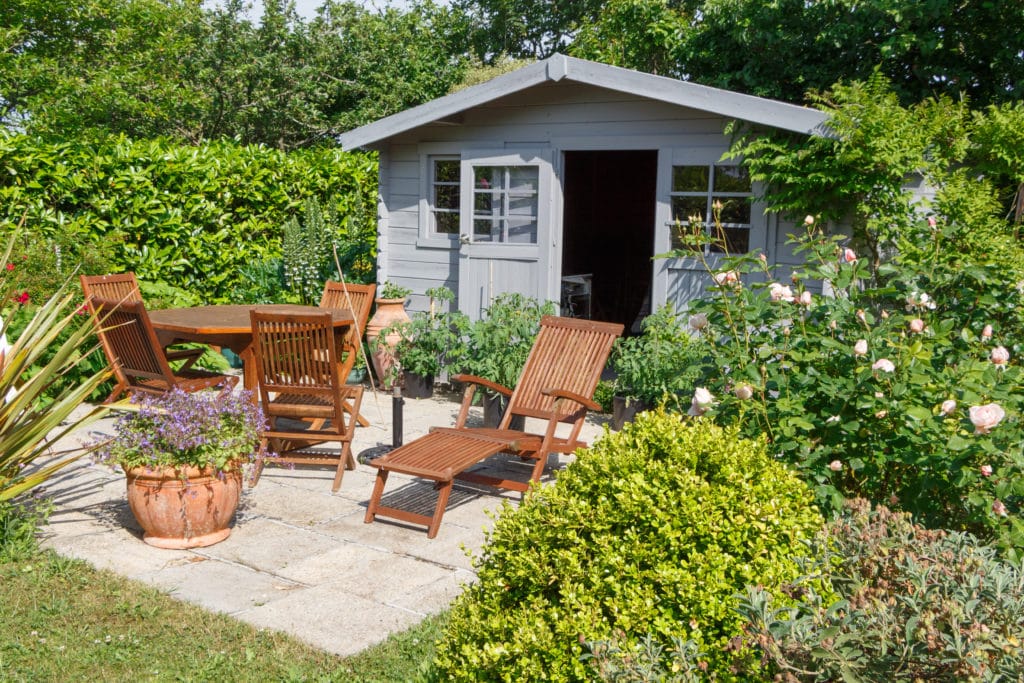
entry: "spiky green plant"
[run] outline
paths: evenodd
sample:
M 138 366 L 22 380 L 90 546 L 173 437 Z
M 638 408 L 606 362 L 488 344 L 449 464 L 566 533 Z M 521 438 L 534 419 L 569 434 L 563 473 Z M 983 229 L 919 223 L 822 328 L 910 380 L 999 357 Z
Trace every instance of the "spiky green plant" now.
M 49 452 L 53 443 L 102 415 L 108 409 L 100 405 L 78 419 L 69 419 L 72 413 L 112 371 L 108 368 L 87 376 L 76 386 L 69 386 L 47 397 L 48 389 L 62 376 L 86 359 L 79 349 L 93 331 L 93 319 L 81 313 L 79 295 L 66 281 L 47 301 L 35 309 L 27 325 L 3 356 L 0 372 L 0 503 L 7 501 L 43 483 L 59 470 L 83 455 L 85 451 L 76 452 L 40 467 L 31 467 L 33 463 Z M 13 234 L 8 240 L 0 270 L 0 302 L 10 302 L 16 299 L 4 275 L 15 243 Z M 0 328 L 0 333 L 7 333 L 8 314 Z M 71 332 L 62 340 L 58 339 L 66 329 Z

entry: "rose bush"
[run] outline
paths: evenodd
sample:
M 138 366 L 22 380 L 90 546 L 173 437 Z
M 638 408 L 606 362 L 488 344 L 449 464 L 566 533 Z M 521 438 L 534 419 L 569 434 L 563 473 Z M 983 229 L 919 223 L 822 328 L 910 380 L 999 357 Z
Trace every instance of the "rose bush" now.
M 1024 459 L 1021 415 L 1024 408 L 1024 378 L 1019 362 L 1023 329 L 1020 275 L 1003 260 L 974 258 L 965 263 L 958 258 L 955 229 L 944 227 L 943 217 L 919 220 L 907 241 L 932 241 L 933 248 L 895 255 L 887 262 L 872 264 L 845 245 L 846 238 L 822 234 L 811 221 L 796 244 L 808 262 L 782 284 L 763 260 L 753 255 L 733 258 L 709 273 L 712 283 L 708 298 L 693 304 L 691 313 L 709 321 L 699 330 L 714 351 L 714 371 L 694 394 L 690 413 L 708 415 L 723 424 L 737 423 L 746 436 L 766 434 L 776 455 L 793 465 L 814 488 L 820 505 L 836 511 L 845 497 L 862 497 L 909 512 L 926 525 L 972 532 L 999 543 L 1017 558 L 1024 554 Z M 746 284 L 754 278 L 723 277 L 736 272 L 758 271 L 763 283 Z M 830 296 L 811 296 L 818 289 L 825 289 Z

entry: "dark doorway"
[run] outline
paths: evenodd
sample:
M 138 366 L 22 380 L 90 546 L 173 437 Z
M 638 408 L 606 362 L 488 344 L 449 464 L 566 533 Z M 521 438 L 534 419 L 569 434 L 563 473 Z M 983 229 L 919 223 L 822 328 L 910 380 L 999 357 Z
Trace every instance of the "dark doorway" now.
M 649 312 L 656 201 L 657 152 L 652 150 L 634 151 L 585 151 L 565 152 L 563 237 L 562 252 L 563 304 L 571 306 L 571 314 L 598 320 L 622 323 L 629 330 L 640 315 Z M 589 302 L 584 296 L 589 288 Z

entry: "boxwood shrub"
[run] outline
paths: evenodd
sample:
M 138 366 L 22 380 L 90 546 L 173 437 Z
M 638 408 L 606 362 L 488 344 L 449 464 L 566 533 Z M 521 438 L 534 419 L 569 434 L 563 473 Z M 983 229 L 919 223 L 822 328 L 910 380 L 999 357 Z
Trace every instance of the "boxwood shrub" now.
M 824 524 L 807 486 L 767 454 L 764 442 L 738 438 L 737 431 L 656 411 L 642 415 L 618 434 L 606 433 L 590 451 L 583 451 L 552 485 L 538 487 L 516 510 L 506 503 L 476 564 L 479 579 L 457 599 L 434 665 L 443 680 L 588 680 L 598 673 L 586 656 L 589 642 L 615 640 L 625 656 L 649 637 L 669 648 L 680 637 L 694 642 L 702 653 L 702 667 L 728 681 L 734 658 L 753 658 L 736 648 L 741 622 L 735 610 L 739 593 L 748 585 L 779 586 L 797 577 L 799 570 L 794 558 L 804 552 L 805 543 Z

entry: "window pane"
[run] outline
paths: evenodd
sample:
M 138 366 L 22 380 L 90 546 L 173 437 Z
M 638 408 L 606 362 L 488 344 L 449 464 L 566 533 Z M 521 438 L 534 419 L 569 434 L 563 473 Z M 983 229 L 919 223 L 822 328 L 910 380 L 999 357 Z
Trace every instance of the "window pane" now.
M 736 192 L 747 193 L 751 192 L 751 184 L 747 169 L 741 166 L 714 166 L 714 191 L 719 192 Z
M 477 214 L 489 214 L 496 211 L 496 205 L 494 193 L 476 191 L 474 194 L 474 212 Z
M 532 244 L 536 242 L 537 236 L 537 222 L 530 218 L 510 218 L 508 222 L 508 240 L 510 243 L 527 244 Z
M 458 186 L 436 186 L 435 190 L 434 207 L 439 208 L 459 210 L 460 192 Z
M 501 188 L 503 185 L 502 174 L 502 169 L 499 167 L 479 166 L 474 168 L 474 187 L 478 189 L 484 189 Z
M 725 238 L 727 251 L 731 254 L 739 254 L 749 252 L 750 229 L 745 227 L 740 228 L 732 227 L 722 229 Z M 711 245 L 711 251 L 721 253 L 726 251 L 718 238 L 716 233 L 716 238 Z
M 699 197 L 672 197 L 672 220 L 676 221 L 689 222 L 691 216 L 697 216 L 703 221 L 707 221 L 707 200 L 705 196 Z
M 458 182 L 460 178 L 460 161 L 453 159 L 451 160 L 435 160 L 434 164 L 434 178 L 435 182 Z
M 673 166 L 672 192 L 709 192 L 709 181 L 708 176 L 709 168 L 706 166 Z
M 517 194 L 532 194 L 536 193 L 538 184 L 538 168 L 527 166 L 514 166 L 509 168 L 509 192 Z
M 500 239 L 500 234 L 499 229 L 500 222 L 493 220 L 485 220 L 477 219 L 473 221 L 474 241 L 483 242 L 495 241 L 495 239 Z
M 459 234 L 459 214 L 451 212 L 442 212 L 434 211 L 435 227 L 435 232 L 443 234 Z
M 722 223 L 741 224 L 747 225 L 751 223 L 751 206 L 747 198 L 739 198 L 733 197 L 727 198 L 717 197 L 713 200 L 720 202 L 722 206 L 720 213 L 720 219 Z

